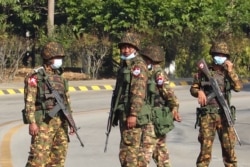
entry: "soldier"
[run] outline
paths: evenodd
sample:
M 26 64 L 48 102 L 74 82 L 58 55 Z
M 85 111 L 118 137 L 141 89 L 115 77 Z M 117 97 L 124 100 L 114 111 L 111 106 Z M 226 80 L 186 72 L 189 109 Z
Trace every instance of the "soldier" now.
M 25 82 L 25 112 L 26 120 L 29 125 L 29 133 L 31 136 L 31 142 L 30 151 L 26 167 L 43 167 L 54 166 L 63 167 L 65 160 L 68 147 L 69 138 L 68 133 L 68 124 L 65 117 L 59 112 L 52 118 L 47 114 L 55 108 L 56 102 L 55 98 L 45 83 L 44 80 L 48 77 L 54 89 L 58 91 L 63 99 L 64 102 L 70 112 L 71 112 L 69 98 L 68 88 L 68 84 L 66 80 L 60 75 L 62 74 L 61 67 L 63 61 L 63 57 L 65 56 L 63 48 L 59 43 L 53 42 L 49 42 L 43 47 L 41 54 L 43 61 L 43 67 L 47 76 L 42 75 L 35 70 L 31 73 L 27 75 L 24 82 Z M 70 128 L 70 134 L 73 134 L 74 132 L 73 128 Z
M 158 167 L 170 167 L 169 156 L 166 144 L 166 134 L 174 128 L 173 120 L 181 122 L 181 118 L 178 111 L 179 107 L 179 103 L 177 98 L 173 91 L 170 87 L 168 78 L 165 73 L 161 66 L 161 63 L 164 62 L 164 52 L 162 47 L 151 44 L 142 49 L 140 53 L 144 56 L 146 61 L 148 65 L 149 75 L 148 90 L 147 94 L 151 105 L 153 108 L 153 116 L 152 123 L 150 123 L 144 128 L 143 141 L 143 149 L 144 155 L 148 165 L 152 156 Z
M 235 145 L 235 141 L 236 137 L 232 128 L 233 127 L 229 127 L 224 113 L 222 108 L 216 98 L 214 98 L 208 101 L 207 96 L 213 91 L 211 85 L 201 83 L 206 83 L 208 79 L 205 74 L 200 71 L 194 76 L 193 84 L 191 85 L 190 92 L 192 96 L 198 98 L 198 102 L 200 106 L 197 111 L 197 122 L 196 124 L 200 127 L 199 131 L 198 140 L 200 143 L 200 153 L 197 159 L 196 163 L 197 167 L 208 167 L 211 159 L 212 147 L 216 132 L 216 130 L 221 144 L 223 160 L 225 167 L 237 167 L 237 160 L 234 149 Z M 231 90 L 238 92 L 242 89 L 242 85 L 233 67 L 233 64 L 230 60 L 230 55 L 228 47 L 226 43 L 222 41 L 218 41 L 213 43 L 210 50 L 210 54 L 213 59 L 213 63 L 209 69 L 212 75 L 217 81 L 227 103 L 229 107 L 230 103 Z M 234 107 L 230 107 L 232 111 L 232 115 L 235 115 L 235 110 L 233 110 Z
M 142 124 L 146 124 L 148 120 L 140 121 L 141 115 L 146 111 L 150 112 L 150 110 L 144 110 L 143 107 L 145 103 L 145 96 L 147 84 L 147 66 L 144 61 L 142 57 L 138 53 L 139 49 L 140 41 L 137 35 L 133 33 L 125 33 L 118 44 L 120 51 L 121 57 L 120 68 L 118 72 L 115 89 L 114 92 L 119 92 L 115 96 L 114 101 L 118 102 L 119 104 L 113 124 L 117 125 L 119 120 L 120 131 L 121 135 L 120 148 L 119 156 L 120 162 L 122 167 L 135 167 L 139 166 L 138 161 L 139 150 L 141 143 L 142 128 Z

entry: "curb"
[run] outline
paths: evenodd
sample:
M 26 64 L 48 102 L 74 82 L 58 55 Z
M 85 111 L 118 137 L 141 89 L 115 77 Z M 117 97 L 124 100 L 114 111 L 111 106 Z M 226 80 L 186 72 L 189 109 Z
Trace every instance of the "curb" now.
M 69 86 L 69 92 L 84 91 L 88 91 L 95 90 L 93 91 L 106 90 L 113 90 L 114 88 L 114 86 L 110 85 L 95 85 L 91 86 Z M 10 89 L 6 89 L 0 90 L 0 96 L 3 95 L 9 95 L 18 94 L 22 94 L 24 93 L 24 89 L 22 88 L 18 89 L 14 89 L 8 88 Z
M 113 90 L 114 88 L 114 84 L 102 84 L 104 85 L 99 85 L 85 86 L 87 85 L 79 86 L 69 86 L 69 92 L 83 91 L 92 91 L 109 90 Z M 4 89 L 0 89 L 0 96 L 5 95 L 22 94 L 24 93 L 24 89 L 22 88 L 12 89 L 14 88 L 6 88 Z M 169 85 L 173 88 L 173 87 L 180 86 L 187 86 L 192 84 L 192 81 L 184 81 L 179 80 L 181 81 L 170 81 Z M 244 84 L 249 83 L 249 80 L 247 79 L 242 79 L 242 83 Z
M 91 91 L 108 90 L 112 90 L 114 89 L 114 85 L 98 85 L 86 86 L 82 85 L 84 86 L 69 86 L 69 92 L 83 91 Z M 24 89 L 22 88 L 16 88 L 18 89 L 12 88 L 7 88 L 5 89 L 0 89 L 0 96 L 5 95 L 22 94 L 24 93 Z M 181 86 L 186 86 L 191 84 L 191 82 L 187 81 L 179 81 L 177 82 L 171 82 L 169 83 L 170 87 Z

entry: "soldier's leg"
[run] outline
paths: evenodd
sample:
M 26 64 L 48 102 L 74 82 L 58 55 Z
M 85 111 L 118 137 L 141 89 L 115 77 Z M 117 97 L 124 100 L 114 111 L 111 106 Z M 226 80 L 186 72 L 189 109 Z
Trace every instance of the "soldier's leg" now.
M 200 152 L 196 162 L 197 167 L 208 167 L 211 159 L 212 147 L 216 132 L 216 127 L 215 114 L 207 114 L 201 117 L 199 133 L 198 140 L 200 143 Z
M 235 150 L 235 141 L 236 137 L 233 131 L 233 128 L 231 127 L 227 127 L 227 125 L 225 122 L 224 124 L 218 132 L 219 137 L 221 144 L 223 160 L 225 167 L 237 167 L 237 160 Z
M 60 127 L 57 131 L 54 138 L 52 146 L 50 155 L 51 163 L 47 165 L 50 167 L 63 167 L 64 165 L 67 153 L 68 145 L 68 140 L 67 129 L 63 128 L 65 127 Z
M 39 126 L 39 133 L 35 136 L 32 137 L 31 142 L 30 150 L 27 165 L 26 163 L 26 167 L 45 167 L 47 162 L 50 161 L 50 157 L 49 156 L 51 147 L 52 139 L 50 129 L 48 125 L 49 124 L 43 123 Z
M 141 158 L 142 157 L 140 152 L 141 138 L 142 132 L 141 128 L 137 128 L 129 129 L 121 128 L 121 136 L 120 149 L 119 156 L 120 162 L 122 167 L 137 167 L 138 165 L 138 160 L 139 154 Z
M 159 137 L 157 141 L 155 149 L 153 153 L 153 158 L 155 162 L 157 165 L 157 167 L 171 167 L 169 159 L 169 154 L 167 149 L 166 140 L 166 134 L 165 136 Z
M 148 123 L 150 124 L 144 126 L 142 130 L 142 143 L 141 147 L 142 155 L 145 157 L 139 159 L 139 164 L 142 166 L 148 166 L 148 164 L 149 164 L 154 150 L 156 145 L 156 137 L 154 129 L 154 125 L 152 123 Z

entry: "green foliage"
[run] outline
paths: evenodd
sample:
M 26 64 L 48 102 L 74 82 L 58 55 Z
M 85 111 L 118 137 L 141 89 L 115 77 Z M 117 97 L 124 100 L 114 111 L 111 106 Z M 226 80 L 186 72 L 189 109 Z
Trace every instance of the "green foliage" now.
M 116 58 L 118 54 L 116 45 L 122 33 L 126 31 L 134 31 L 142 34 L 143 42 L 155 41 L 164 47 L 166 51 L 166 65 L 174 59 L 177 65 L 176 74 L 177 77 L 190 77 L 196 70 L 196 61 L 202 57 L 211 62 L 209 51 L 212 41 L 223 38 L 230 44 L 232 55 L 238 55 L 234 62 L 236 67 L 240 66 L 243 68 L 237 68 L 241 75 L 248 76 L 248 71 L 250 62 L 249 53 L 250 17 L 250 0 L 218 0 L 141 0 L 66 0 L 68 1 L 60 0 L 55 1 L 55 29 L 54 34 L 50 37 L 47 36 L 47 0 L 42 0 L 38 1 L 32 0 L 0 0 L 0 34 L 15 34 L 23 36 L 27 30 L 31 31 L 36 42 L 37 49 L 47 41 L 54 40 L 59 41 L 63 44 L 67 51 L 68 55 L 72 55 L 77 51 L 83 51 L 84 45 L 101 46 L 96 44 L 96 40 L 82 42 L 81 40 L 86 39 L 86 35 L 96 37 L 97 41 L 103 41 L 107 40 L 112 44 L 113 55 L 109 55 Z M 68 65 L 74 65 L 79 62 L 75 56 L 69 56 Z

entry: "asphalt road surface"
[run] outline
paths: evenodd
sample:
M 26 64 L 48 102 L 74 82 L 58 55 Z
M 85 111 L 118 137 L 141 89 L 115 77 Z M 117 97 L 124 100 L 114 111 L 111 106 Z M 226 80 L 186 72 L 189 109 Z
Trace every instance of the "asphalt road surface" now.
M 108 90 L 98 90 L 100 91 L 72 92 L 71 95 L 72 107 L 74 111 L 74 116 L 76 124 L 80 128 L 78 132 L 84 143 L 85 147 L 81 147 L 79 142 L 75 136 L 70 136 L 71 141 L 69 145 L 69 149 L 65 165 L 67 167 L 120 167 L 118 157 L 120 137 L 118 127 L 113 128 L 109 137 L 108 150 L 104 154 L 105 137 L 106 127 L 112 91 Z M 21 120 L 21 110 L 23 107 L 23 94 L 0 96 L 0 111 L 1 115 L 0 124 L 0 167 L 24 167 L 26 163 L 28 155 L 30 141 L 30 137 L 28 133 L 28 126 L 23 124 Z M 183 121 L 180 123 L 175 123 L 175 129 L 168 134 L 167 141 L 171 162 L 173 167 L 194 167 L 199 151 L 199 144 L 197 140 L 198 129 L 194 129 L 195 117 L 195 109 L 198 105 L 197 100 L 189 94 L 189 86 L 174 87 L 180 102 L 180 111 Z M 236 151 L 238 158 L 238 167 L 250 167 L 250 135 L 249 131 L 250 127 L 250 112 L 249 93 L 250 89 L 247 84 L 243 91 L 238 93 L 233 93 L 232 103 L 237 107 L 237 120 L 235 127 L 241 140 L 242 146 L 236 145 Z M 223 167 L 220 145 L 217 137 L 213 146 L 213 152 L 212 159 L 210 167 Z M 151 162 L 150 167 L 155 167 L 154 162 Z

